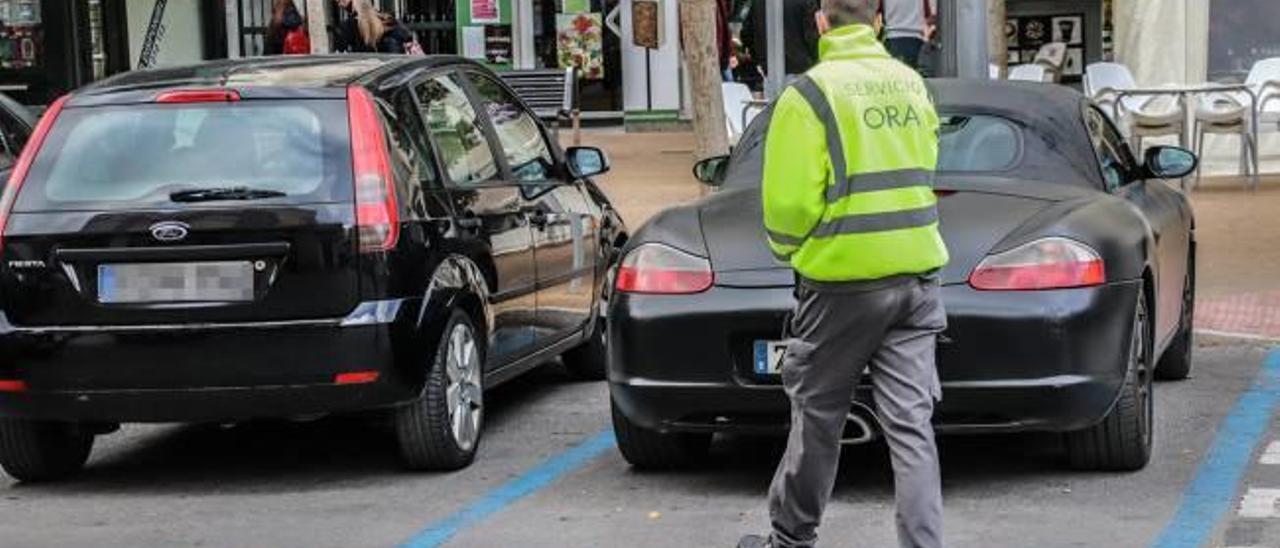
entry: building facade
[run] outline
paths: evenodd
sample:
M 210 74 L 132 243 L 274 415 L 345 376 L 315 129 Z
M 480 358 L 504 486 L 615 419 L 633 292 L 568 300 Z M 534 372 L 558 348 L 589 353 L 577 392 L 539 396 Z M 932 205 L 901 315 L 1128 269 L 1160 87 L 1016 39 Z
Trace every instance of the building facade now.
M 152 0 L 0 0 L 0 90 L 27 104 L 47 104 L 60 95 L 90 82 L 137 66 L 156 2 Z M 217 33 L 224 2 L 217 0 L 181 0 L 167 3 L 163 20 L 164 32 L 156 59 L 159 65 L 225 57 L 225 38 Z

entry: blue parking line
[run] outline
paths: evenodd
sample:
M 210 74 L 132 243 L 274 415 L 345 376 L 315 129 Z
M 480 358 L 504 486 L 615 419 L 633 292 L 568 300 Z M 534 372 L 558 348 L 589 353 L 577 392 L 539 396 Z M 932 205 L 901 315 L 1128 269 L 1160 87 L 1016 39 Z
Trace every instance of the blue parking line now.
M 1206 543 L 1222 517 L 1230 508 L 1236 496 L 1241 479 L 1250 466 L 1251 457 L 1268 427 L 1280 396 L 1280 348 L 1269 353 L 1254 385 L 1241 395 L 1233 409 L 1221 424 L 1213 444 L 1199 466 L 1194 477 L 1184 492 L 1179 507 L 1161 534 L 1153 544 L 1152 548 L 1196 548 Z
M 612 430 L 606 430 L 591 437 L 578 445 L 550 458 L 531 470 L 491 491 L 481 498 L 462 509 L 426 527 L 403 545 L 402 548 L 427 548 L 439 546 L 461 531 L 504 509 L 519 500 L 551 484 L 561 477 L 584 465 L 614 445 L 614 436 Z

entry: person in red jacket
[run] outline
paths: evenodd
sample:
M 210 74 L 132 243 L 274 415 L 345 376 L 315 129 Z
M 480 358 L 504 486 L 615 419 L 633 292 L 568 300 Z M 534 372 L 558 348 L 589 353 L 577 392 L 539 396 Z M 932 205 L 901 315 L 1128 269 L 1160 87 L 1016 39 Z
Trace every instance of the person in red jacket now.
M 272 6 L 272 16 L 267 28 L 264 44 L 264 55 L 279 55 L 287 53 L 305 53 L 295 50 L 301 47 L 298 43 L 298 36 L 305 36 L 304 20 L 296 6 L 294 0 L 274 0 Z M 286 51 L 287 42 L 293 45 L 294 51 Z M 309 49 L 309 40 L 307 40 L 307 49 Z M 289 40 L 292 34 L 294 39 Z

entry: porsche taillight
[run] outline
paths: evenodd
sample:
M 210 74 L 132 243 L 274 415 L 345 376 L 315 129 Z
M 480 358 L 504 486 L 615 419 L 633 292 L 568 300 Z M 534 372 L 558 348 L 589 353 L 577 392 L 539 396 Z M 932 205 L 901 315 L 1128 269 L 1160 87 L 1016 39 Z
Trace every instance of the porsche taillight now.
M 615 287 L 619 292 L 645 294 L 664 294 L 673 295 L 698 293 L 709 289 L 713 284 L 714 276 L 708 259 L 661 244 L 650 243 L 638 246 L 625 256 L 617 272 Z
M 1099 254 L 1092 248 L 1080 242 L 1060 237 L 1051 237 L 1030 242 L 1007 251 L 986 257 L 974 270 L 969 279 L 970 286 L 980 290 L 1005 291 L 1061 289 L 1101 285 L 1106 282 L 1105 265 Z

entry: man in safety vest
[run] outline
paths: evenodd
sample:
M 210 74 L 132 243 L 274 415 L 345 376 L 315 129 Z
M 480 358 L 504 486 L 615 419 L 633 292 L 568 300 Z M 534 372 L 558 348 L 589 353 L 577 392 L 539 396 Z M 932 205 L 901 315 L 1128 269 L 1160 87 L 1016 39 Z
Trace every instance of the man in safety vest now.
M 898 535 L 903 547 L 929 548 L 942 546 L 942 504 L 939 467 L 931 418 L 941 391 L 935 364 L 936 336 L 947 327 L 936 272 L 948 262 L 948 253 L 938 231 L 936 200 L 931 185 L 937 161 L 939 121 L 922 78 L 915 71 L 890 56 L 873 29 L 877 0 L 823 0 L 817 18 L 821 33 L 819 64 L 791 85 L 776 102 L 766 141 L 763 188 L 764 223 L 772 252 L 797 272 L 797 304 L 781 375 L 792 406 L 789 441 L 770 488 L 769 507 L 773 528 L 770 537 L 747 536 L 738 546 L 812 546 L 837 473 L 841 438 L 856 384 L 869 366 L 880 429 L 890 446 L 895 479 Z

